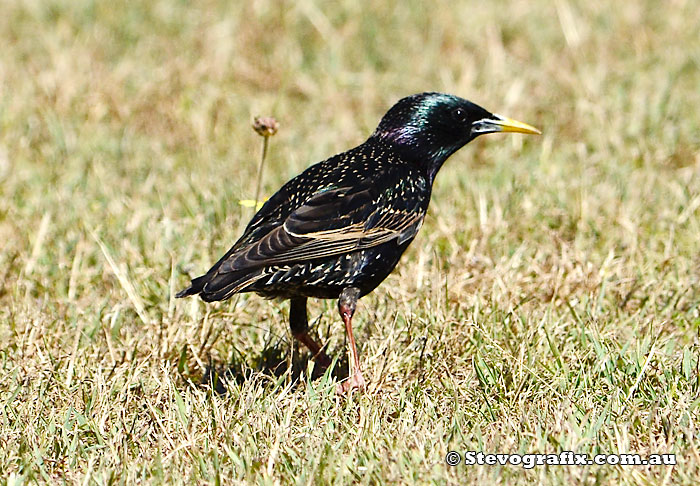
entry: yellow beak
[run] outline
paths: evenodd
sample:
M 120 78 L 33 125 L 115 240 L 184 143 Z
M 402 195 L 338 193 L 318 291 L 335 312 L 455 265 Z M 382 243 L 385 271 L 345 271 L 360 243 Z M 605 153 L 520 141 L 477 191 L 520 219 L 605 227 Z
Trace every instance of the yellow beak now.
M 492 114 L 492 116 L 478 121 L 472 124 L 472 134 L 480 134 L 498 132 L 509 132 L 531 134 L 541 134 L 541 131 L 530 125 L 496 114 Z

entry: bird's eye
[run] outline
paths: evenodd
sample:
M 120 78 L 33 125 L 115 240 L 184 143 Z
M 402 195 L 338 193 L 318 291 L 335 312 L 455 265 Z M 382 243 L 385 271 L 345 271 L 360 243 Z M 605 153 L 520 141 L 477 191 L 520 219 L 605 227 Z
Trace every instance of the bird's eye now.
M 452 113 L 454 119 L 458 122 L 462 123 L 466 121 L 466 112 L 464 109 L 460 108 L 455 108 Z

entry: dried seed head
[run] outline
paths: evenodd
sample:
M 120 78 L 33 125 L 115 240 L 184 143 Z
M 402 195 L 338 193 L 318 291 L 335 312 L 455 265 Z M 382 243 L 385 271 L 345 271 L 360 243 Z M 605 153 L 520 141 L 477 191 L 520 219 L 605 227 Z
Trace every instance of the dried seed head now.
M 279 127 L 279 124 L 275 118 L 271 117 L 255 117 L 252 127 L 260 136 L 267 137 L 273 136 L 277 131 Z

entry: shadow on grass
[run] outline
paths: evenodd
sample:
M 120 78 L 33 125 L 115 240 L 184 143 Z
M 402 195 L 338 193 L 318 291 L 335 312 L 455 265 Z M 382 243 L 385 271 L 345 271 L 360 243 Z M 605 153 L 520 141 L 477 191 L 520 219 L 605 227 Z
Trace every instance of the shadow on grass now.
M 232 383 L 243 385 L 246 381 L 257 378 L 261 375 L 273 378 L 269 382 L 271 386 L 281 377 L 286 374 L 290 374 L 290 379 L 297 385 L 304 380 L 310 365 L 313 361 L 311 355 L 302 346 L 291 351 L 289 342 L 281 340 L 274 344 L 267 345 L 257 356 L 243 356 L 236 349 L 229 364 L 223 365 L 210 362 L 200 380 L 200 385 L 209 388 L 220 394 L 225 394 Z M 347 355 L 343 352 L 333 367 L 331 374 L 338 381 L 345 379 L 349 376 Z M 318 364 L 313 364 L 311 380 L 317 380 L 327 371 Z M 289 352 L 293 353 L 290 361 Z

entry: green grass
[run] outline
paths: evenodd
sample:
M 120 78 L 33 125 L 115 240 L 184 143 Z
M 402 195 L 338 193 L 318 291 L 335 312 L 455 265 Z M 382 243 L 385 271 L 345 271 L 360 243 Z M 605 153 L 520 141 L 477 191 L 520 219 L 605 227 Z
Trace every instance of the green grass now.
M 620 2 L 522 1 L 504 2 L 332 2 L 124 2 L 9 0 L 0 21 L 0 483 L 153 484 L 354 484 L 694 484 L 700 472 L 700 259 L 700 9 L 694 0 Z M 262 140 L 249 128 L 254 115 L 275 115 L 282 127 L 271 143 L 262 192 L 268 195 L 307 165 L 362 142 L 391 104 L 404 95 L 427 90 L 450 92 L 543 129 L 542 137 L 486 136 L 456 154 L 439 174 L 425 226 L 393 275 L 359 305 L 355 326 L 369 392 L 346 399 L 333 395 L 333 379 L 308 380 L 309 356 L 294 345 L 287 327 L 287 304 L 247 295 L 219 304 L 174 300 L 173 294 L 216 260 L 238 236 L 252 213 L 237 200 L 253 198 Z M 447 450 L 513 453 L 676 453 L 678 466 L 588 467 L 446 466 Z M 309 309 L 315 331 L 337 357 L 345 356 L 344 333 L 332 301 L 314 301 Z M 201 382 L 210 369 L 233 372 L 227 392 L 220 395 Z

